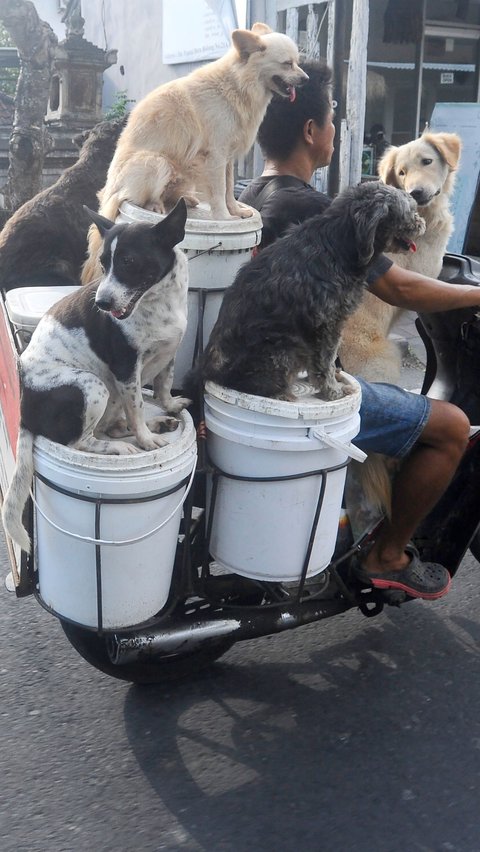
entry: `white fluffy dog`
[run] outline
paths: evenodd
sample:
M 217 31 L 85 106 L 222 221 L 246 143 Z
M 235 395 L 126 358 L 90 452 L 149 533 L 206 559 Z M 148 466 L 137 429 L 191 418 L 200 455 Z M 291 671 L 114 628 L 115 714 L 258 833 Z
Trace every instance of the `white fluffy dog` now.
M 212 219 L 219 220 L 252 216 L 252 209 L 237 202 L 234 196 L 234 160 L 251 148 L 268 105 L 274 94 L 294 99 L 296 87 L 309 78 L 298 65 L 298 47 L 284 34 L 273 32 L 266 24 L 256 23 L 251 30 L 235 30 L 232 34 L 232 47 L 223 57 L 197 69 L 188 75 L 159 86 L 136 105 L 119 140 L 108 174 L 106 184 L 99 196 L 101 214 L 114 222 L 123 201 L 129 201 L 142 207 L 162 213 L 170 209 L 182 195 L 189 206 L 197 206 L 197 192 L 209 203 Z M 83 283 L 91 281 L 98 273 L 96 262 L 100 243 L 97 229 L 90 229 L 89 256 L 83 272 Z
M 418 203 L 418 212 L 426 223 L 425 233 L 416 239 L 416 252 L 388 254 L 398 266 L 435 278 L 439 276 L 448 240 L 453 229 L 453 219 L 449 205 L 461 151 L 461 139 L 454 133 L 426 133 L 410 143 L 388 149 L 379 164 L 379 177 L 385 184 L 405 189 Z M 401 309 L 388 304 L 367 291 L 361 304 L 344 328 L 339 353 L 344 369 L 371 381 L 384 381 L 398 384 L 400 379 L 401 359 L 399 348 L 388 336 L 392 327 L 401 313 Z M 391 486 L 389 468 L 396 468 L 395 464 L 376 454 L 370 454 L 360 473 L 362 486 L 371 505 L 390 512 Z
M 436 279 L 441 271 L 443 258 L 453 225 L 449 204 L 461 150 L 461 139 L 454 133 L 425 133 L 419 138 L 402 146 L 388 148 L 379 165 L 379 177 L 385 183 L 405 190 L 417 201 L 419 213 L 426 223 L 425 233 L 416 240 L 416 252 L 388 254 L 397 265 Z M 384 302 L 367 292 L 359 308 L 348 322 L 343 333 L 340 356 L 344 369 L 372 381 L 387 381 L 398 383 L 400 372 L 400 355 L 396 346 L 387 336 L 402 310 Z

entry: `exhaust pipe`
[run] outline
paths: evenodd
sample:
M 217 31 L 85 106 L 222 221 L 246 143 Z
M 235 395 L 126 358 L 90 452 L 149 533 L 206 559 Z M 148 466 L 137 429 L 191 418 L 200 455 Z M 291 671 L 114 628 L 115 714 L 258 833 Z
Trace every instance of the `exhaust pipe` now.
M 170 629 L 160 630 L 151 629 L 123 635 L 116 633 L 107 637 L 107 649 L 110 659 L 114 664 L 119 665 L 135 662 L 140 659 L 153 658 L 157 655 L 166 655 L 180 652 L 187 653 L 209 639 L 231 635 L 240 629 L 240 622 L 236 619 L 220 619 L 201 622 L 196 621 L 189 624 L 181 624 Z
M 237 608 L 230 618 L 219 615 L 218 619 L 206 613 L 204 621 L 200 611 L 190 620 L 186 618 L 169 619 L 168 626 L 155 628 L 155 626 L 124 634 L 118 632 L 107 635 L 107 648 L 110 659 L 116 666 L 148 659 L 153 661 L 155 657 L 177 653 L 187 653 L 208 640 L 230 636 L 236 641 L 251 639 L 282 632 L 344 612 L 356 604 L 339 597 L 325 600 L 312 599 L 283 606 L 279 608 L 246 608 L 240 614 Z

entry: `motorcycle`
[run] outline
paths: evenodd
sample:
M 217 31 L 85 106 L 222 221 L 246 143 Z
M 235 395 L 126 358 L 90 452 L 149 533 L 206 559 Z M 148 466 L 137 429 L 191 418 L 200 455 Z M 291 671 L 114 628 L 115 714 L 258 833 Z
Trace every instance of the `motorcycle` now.
M 377 520 L 354 539 L 342 524 L 333 557 L 327 568 L 312 577 L 308 576 L 309 553 L 314 539 L 320 506 L 319 502 L 301 572 L 294 583 L 253 579 L 234 572 L 218 572 L 209 550 L 218 484 L 226 474 L 210 462 L 204 433 L 199 436 L 199 460 L 183 508 L 168 599 L 160 611 L 143 623 L 119 629 L 92 628 L 56 614 L 40 596 L 35 555 L 16 554 L 8 541 L 16 596 L 35 595 L 42 606 L 58 617 L 66 637 L 79 654 L 91 665 L 114 678 L 137 683 L 159 683 L 191 675 L 214 662 L 237 642 L 278 633 L 341 614 L 355 607 L 368 618 L 380 614 L 385 606 L 400 606 L 411 600 L 403 591 L 378 591 L 356 579 L 351 570 L 351 557 L 376 536 Z M 427 355 L 422 392 L 438 399 L 450 400 L 463 409 L 473 424 L 480 424 L 480 392 L 476 366 L 480 359 L 480 316 L 473 308 L 419 316 L 416 325 Z M 442 563 L 454 576 L 468 548 L 480 560 L 480 427 L 473 430 L 466 453 L 448 490 L 415 533 L 414 541 L 423 559 Z M 18 408 L 18 383 L 11 379 L 17 368 L 19 346 L 3 303 L 0 328 L 0 346 L 8 376 L 0 396 L 4 431 L 12 417 L 12 406 Z M 466 256 L 447 254 L 440 279 L 451 282 L 480 286 L 480 261 Z M 34 529 L 33 503 L 29 503 L 26 522 L 33 537 Z M 200 331 L 196 349 L 203 347 Z M 199 313 L 202 309 L 202 296 L 199 292 Z

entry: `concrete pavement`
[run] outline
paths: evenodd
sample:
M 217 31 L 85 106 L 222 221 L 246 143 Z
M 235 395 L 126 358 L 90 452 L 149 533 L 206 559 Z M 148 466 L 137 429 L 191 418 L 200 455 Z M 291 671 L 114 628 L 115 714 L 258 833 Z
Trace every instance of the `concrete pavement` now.
M 425 348 L 422 341 L 419 336 L 415 324 L 417 313 L 410 311 L 405 311 L 400 316 L 393 328 L 390 336 L 400 347 L 404 357 L 415 356 L 424 367 L 426 360 Z
M 426 361 L 426 354 L 424 345 L 415 327 L 416 313 L 409 311 L 402 313 L 392 330 L 390 337 L 400 348 L 402 355 L 401 386 L 410 390 L 421 390 Z

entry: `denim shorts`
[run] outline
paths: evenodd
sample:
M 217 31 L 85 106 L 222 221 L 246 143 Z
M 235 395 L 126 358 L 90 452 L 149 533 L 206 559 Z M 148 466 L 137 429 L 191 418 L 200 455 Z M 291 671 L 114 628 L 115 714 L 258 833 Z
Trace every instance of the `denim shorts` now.
M 419 437 L 429 418 L 431 407 L 430 400 L 425 396 L 407 391 L 393 385 L 382 383 L 369 383 L 356 377 L 362 388 L 362 399 L 360 409 L 361 426 L 358 434 L 352 442 L 366 452 L 376 452 L 393 457 L 401 458 L 408 454 Z

